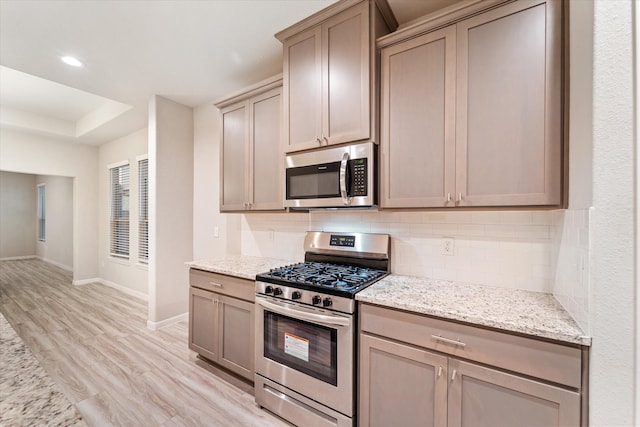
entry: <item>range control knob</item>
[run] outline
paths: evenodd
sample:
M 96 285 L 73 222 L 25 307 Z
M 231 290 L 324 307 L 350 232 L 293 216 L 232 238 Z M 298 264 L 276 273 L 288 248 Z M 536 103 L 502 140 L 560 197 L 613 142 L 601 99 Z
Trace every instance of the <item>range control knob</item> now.
M 318 295 L 316 295 L 312 297 L 312 303 L 313 305 L 317 305 L 321 303 L 321 297 Z
M 330 297 L 329 299 L 328 297 L 323 300 L 323 305 L 324 307 L 328 307 L 332 305 L 332 301 Z
M 273 293 L 273 287 L 268 285 L 267 285 L 264 290 L 265 294 L 268 294 Z
M 292 300 L 300 299 L 302 295 L 301 292 L 297 291 L 294 291 L 291 296 Z
M 273 292 L 274 296 L 282 295 L 283 294 L 283 290 L 279 287 L 275 288 Z

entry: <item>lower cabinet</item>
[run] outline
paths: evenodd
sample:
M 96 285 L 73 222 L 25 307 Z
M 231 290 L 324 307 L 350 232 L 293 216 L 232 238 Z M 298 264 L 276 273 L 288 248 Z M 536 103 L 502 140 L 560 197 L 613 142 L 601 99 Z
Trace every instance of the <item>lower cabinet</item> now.
M 189 348 L 213 362 L 252 381 L 254 374 L 254 303 L 218 292 L 193 286 L 193 279 L 190 291 L 189 336 Z M 216 286 L 225 281 L 216 276 L 217 281 L 211 281 Z M 226 291 L 223 283 L 221 290 Z M 226 287 L 228 288 L 234 284 L 230 283 Z M 232 278 L 237 281 L 242 279 Z
M 509 334 L 456 324 L 449 331 L 447 322 L 402 312 L 365 305 L 361 308 L 359 386 L 359 426 L 448 426 L 453 427 L 580 426 L 582 398 L 582 354 L 580 349 L 566 352 L 563 345 L 544 342 L 541 348 L 537 340 L 514 336 L 517 347 L 532 341 L 531 352 L 526 346 L 518 351 L 508 351 Z M 548 366 L 557 362 L 561 367 L 568 362 L 577 364 L 577 377 L 571 373 L 566 385 L 556 383 L 559 378 L 550 372 L 550 382 L 545 377 Z M 520 358 L 515 362 L 530 365 L 523 374 L 505 369 L 501 360 L 511 369 L 508 358 Z M 493 361 L 494 366 L 474 362 Z M 483 331 L 475 336 L 474 331 Z
M 526 425 L 531 426 L 580 426 L 580 394 L 531 379 L 507 373 L 455 359 L 449 359 L 450 381 L 448 395 L 448 426 L 491 427 Z
M 419 348 L 363 334 L 360 338 L 360 385 L 359 418 L 361 426 L 442 426 L 446 425 L 447 415 L 447 358 Z

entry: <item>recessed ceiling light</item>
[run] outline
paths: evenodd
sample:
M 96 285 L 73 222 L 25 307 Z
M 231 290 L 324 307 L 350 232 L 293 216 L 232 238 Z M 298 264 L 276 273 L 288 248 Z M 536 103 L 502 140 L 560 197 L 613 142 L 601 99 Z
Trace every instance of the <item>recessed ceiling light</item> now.
M 60 59 L 65 63 L 71 66 L 78 67 L 82 67 L 83 65 L 84 64 L 77 59 L 77 58 L 70 56 L 65 56 Z

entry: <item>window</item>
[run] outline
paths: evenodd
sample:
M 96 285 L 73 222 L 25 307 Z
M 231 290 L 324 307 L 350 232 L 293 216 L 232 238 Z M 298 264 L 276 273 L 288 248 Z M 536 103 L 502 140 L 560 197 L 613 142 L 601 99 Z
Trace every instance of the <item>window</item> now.
M 138 160 L 138 182 L 139 186 L 138 211 L 138 258 L 140 263 L 148 263 L 148 197 L 148 158 Z
M 129 190 L 129 164 L 124 164 L 109 168 L 110 174 L 110 192 L 111 196 L 110 211 L 110 254 L 116 257 L 129 258 Z
M 46 239 L 46 217 L 45 212 L 46 190 L 45 184 L 41 184 L 37 186 L 37 209 L 38 231 L 38 240 L 44 242 Z

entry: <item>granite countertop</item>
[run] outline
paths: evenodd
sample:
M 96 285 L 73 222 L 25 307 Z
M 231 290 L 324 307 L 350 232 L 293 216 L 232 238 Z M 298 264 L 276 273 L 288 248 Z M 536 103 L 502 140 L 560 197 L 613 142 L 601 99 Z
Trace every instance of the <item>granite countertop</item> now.
M 545 338 L 572 344 L 591 345 L 591 338 L 585 335 L 573 319 L 551 294 L 490 286 L 406 276 L 390 275 L 355 295 L 358 301 L 463 322 L 474 325 L 489 327 L 536 337 Z
M 13 329 L 5 317 L 0 312 L 0 379 L 0 426 L 86 426 L 85 422 L 74 406 L 62 393 L 40 365 L 36 358 Z
M 194 261 L 187 263 L 191 268 L 223 274 L 251 280 L 255 280 L 256 275 L 261 273 L 268 272 L 270 269 L 299 262 L 299 261 L 286 260 L 251 256 L 235 256 L 222 259 Z
M 360 292 L 356 296 L 356 300 L 363 302 L 467 323 L 473 325 L 489 327 L 506 331 L 573 344 L 591 345 L 591 338 L 585 335 L 573 319 L 551 294 L 483 285 L 397 275 L 392 274 Z M 254 280 L 256 275 L 274 268 L 295 263 L 300 261 L 276 259 L 251 256 L 236 256 L 215 260 L 192 261 L 187 264 L 192 268 Z

